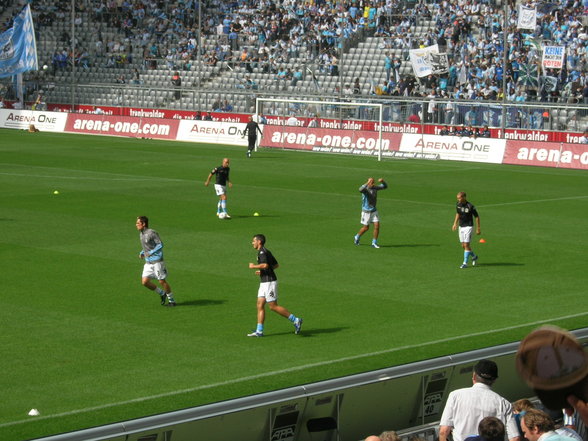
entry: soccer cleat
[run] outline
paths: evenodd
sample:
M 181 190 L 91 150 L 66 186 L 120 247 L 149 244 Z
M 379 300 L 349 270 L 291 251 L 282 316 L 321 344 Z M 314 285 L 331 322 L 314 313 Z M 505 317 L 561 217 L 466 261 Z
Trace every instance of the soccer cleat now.
M 359 245 L 360 243 L 360 238 L 358 237 L 354 237 L 354 243 L 355 245 Z
M 462 263 L 460 267 L 460 269 L 463 269 L 468 267 L 466 263 Z
M 164 306 L 166 302 L 166 298 L 167 298 L 165 294 L 161 295 L 160 294 L 161 301 L 161 305 Z
M 217 212 L 216 215 L 218 218 L 220 214 L 220 212 Z
M 474 255 L 476 256 L 472 257 L 472 266 L 476 266 L 478 258 L 478 255 Z
M 225 211 L 225 219 L 231 219 L 231 216 L 227 213 Z
M 378 249 L 381 247 L 375 242 L 374 242 L 370 245 L 374 248 Z
M 247 151 L 247 157 L 250 158 L 251 156 L 251 152 L 249 151 Z
M 175 301 L 171 301 L 166 305 L 169 307 L 174 307 L 176 306 L 176 302 Z
M 263 332 L 255 331 L 246 335 L 249 337 L 263 337 Z
M 299 334 L 300 333 L 303 322 L 303 320 L 302 318 L 298 318 L 294 323 L 295 330 L 295 334 Z

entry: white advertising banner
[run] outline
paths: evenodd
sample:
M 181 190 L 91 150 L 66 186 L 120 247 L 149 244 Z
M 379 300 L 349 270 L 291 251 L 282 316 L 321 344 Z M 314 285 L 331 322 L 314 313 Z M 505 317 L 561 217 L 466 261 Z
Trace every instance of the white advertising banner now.
M 59 132 L 63 132 L 65 127 L 68 116 L 68 113 L 40 111 L 5 109 L 0 109 L 0 127 L 4 128 L 26 130 L 32 123 L 39 131 Z
M 414 72 L 417 77 L 425 77 L 432 74 L 440 74 L 448 72 L 448 61 L 447 54 L 443 53 L 439 53 L 438 46 L 437 44 L 425 48 L 410 50 L 409 53 L 412 67 Z
M 181 120 L 179 126 L 177 136 L 177 141 L 186 141 L 203 143 L 224 144 L 246 146 L 248 145 L 247 137 L 242 137 L 246 126 L 246 123 L 237 123 L 191 120 Z M 263 127 L 261 124 L 260 128 L 263 132 Z M 258 141 L 260 137 L 258 133 Z
M 565 46 L 545 46 L 543 49 L 542 66 L 545 68 L 562 69 L 564 60 L 565 52 Z
M 517 26 L 518 29 L 522 29 L 535 30 L 537 21 L 537 12 L 536 8 L 532 8 L 521 5 L 519 5 L 519 10 Z
M 440 159 L 445 160 L 465 161 L 491 163 L 502 163 L 505 150 L 506 141 L 503 139 L 463 137 L 430 135 L 404 134 L 401 141 L 399 151 L 406 152 L 430 154 L 437 154 Z

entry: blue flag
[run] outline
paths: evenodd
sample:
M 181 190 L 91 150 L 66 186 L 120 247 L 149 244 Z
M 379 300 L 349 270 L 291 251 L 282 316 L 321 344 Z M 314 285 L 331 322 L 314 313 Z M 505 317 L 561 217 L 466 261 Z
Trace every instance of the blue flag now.
M 36 45 L 33 22 L 30 7 L 28 4 L 14 20 L 13 27 L 9 29 L 0 35 L 0 77 L 8 77 L 28 71 L 33 70 L 38 70 Z

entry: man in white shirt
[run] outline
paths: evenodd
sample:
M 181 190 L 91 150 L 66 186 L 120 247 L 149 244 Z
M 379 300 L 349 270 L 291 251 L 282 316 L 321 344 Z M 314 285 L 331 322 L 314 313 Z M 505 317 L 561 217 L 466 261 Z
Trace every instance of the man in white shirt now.
M 480 360 L 474 367 L 474 372 L 472 377 L 473 387 L 459 389 L 450 393 L 441 418 L 439 432 L 439 441 L 446 441 L 452 432 L 454 441 L 462 441 L 469 436 L 477 434 L 479 422 L 484 418 L 490 416 L 496 417 L 505 424 L 508 441 L 519 441 L 519 434 L 513 414 L 511 403 L 507 400 L 491 390 L 492 385 L 498 377 L 498 369 L 496 363 L 490 360 Z

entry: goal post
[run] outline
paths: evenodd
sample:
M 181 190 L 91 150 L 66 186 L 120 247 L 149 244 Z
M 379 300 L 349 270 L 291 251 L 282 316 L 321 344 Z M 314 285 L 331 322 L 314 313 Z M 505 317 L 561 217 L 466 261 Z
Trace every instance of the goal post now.
M 379 162 L 382 158 L 382 143 L 383 104 L 379 103 L 348 101 L 302 100 L 258 97 L 256 101 L 255 112 L 258 117 L 262 115 L 271 119 L 271 124 L 311 129 L 315 128 L 332 129 L 339 131 L 371 131 L 377 137 L 374 142 Z

